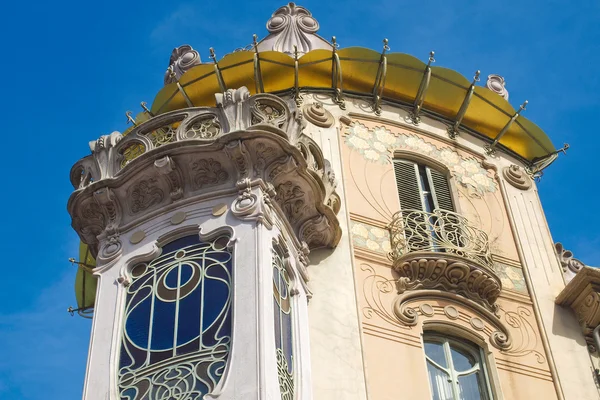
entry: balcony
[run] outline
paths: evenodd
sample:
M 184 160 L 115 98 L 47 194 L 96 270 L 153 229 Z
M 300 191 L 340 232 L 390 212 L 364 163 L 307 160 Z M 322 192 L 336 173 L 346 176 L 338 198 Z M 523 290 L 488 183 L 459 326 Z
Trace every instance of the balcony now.
M 459 294 L 484 306 L 494 312 L 496 308 L 494 304 L 501 291 L 501 280 L 494 272 L 494 264 L 491 256 L 488 237 L 486 233 L 470 224 L 466 218 L 456 213 L 437 209 L 430 213 L 418 210 L 406 210 L 394 214 L 390 228 L 392 249 L 390 256 L 393 262 L 393 269 L 399 274 L 398 287 L 400 294 L 407 290 L 428 289 L 437 289 Z

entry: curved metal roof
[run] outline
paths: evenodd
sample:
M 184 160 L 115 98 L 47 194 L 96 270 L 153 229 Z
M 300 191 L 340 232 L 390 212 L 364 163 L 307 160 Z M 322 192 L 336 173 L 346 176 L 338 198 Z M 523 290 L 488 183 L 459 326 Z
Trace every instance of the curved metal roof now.
M 155 97 L 150 111 L 155 115 L 192 106 L 216 106 L 214 94 L 230 88 L 247 87 L 251 93 L 266 92 L 278 93 L 285 92 L 300 93 L 304 91 L 326 91 L 343 96 L 361 96 L 381 102 L 411 107 L 421 104 L 421 110 L 448 121 L 451 126 L 458 121 L 460 125 L 493 140 L 498 139 L 498 143 L 530 162 L 545 157 L 554 152 L 555 148 L 547 135 L 535 124 L 523 116 L 514 117 L 518 112 L 502 97 L 485 87 L 477 86 L 456 71 L 427 64 L 410 55 L 399 53 L 384 54 L 365 48 L 354 47 L 338 50 L 316 49 L 298 57 L 275 51 L 239 51 L 227 55 L 218 62 L 196 65 L 185 72 L 177 82 L 167 84 Z

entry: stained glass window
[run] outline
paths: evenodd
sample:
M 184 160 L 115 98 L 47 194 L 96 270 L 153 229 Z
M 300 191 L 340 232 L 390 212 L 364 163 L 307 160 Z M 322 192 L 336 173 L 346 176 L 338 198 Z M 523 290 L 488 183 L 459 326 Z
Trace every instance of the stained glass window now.
M 285 268 L 285 260 L 280 249 L 276 248 L 272 252 L 274 308 L 274 319 L 275 339 L 277 362 L 279 383 L 282 400 L 292 400 L 294 392 L 293 369 L 293 338 L 292 305 L 290 291 L 290 278 L 288 273 Z
M 426 335 L 424 343 L 428 374 L 432 392 L 433 400 L 487 400 L 491 398 L 482 349 L 465 342 L 434 335 Z
M 208 393 L 212 391 L 222 376 L 229 353 L 231 338 L 231 253 L 227 246 L 229 239 L 223 236 L 209 242 L 201 242 L 197 234 L 175 240 L 162 248 L 162 255 L 151 262 L 137 264 L 132 269 L 132 283 L 127 287 L 124 322 L 119 363 L 119 390 L 121 399 L 131 400 L 150 399 L 179 399 L 200 400 Z

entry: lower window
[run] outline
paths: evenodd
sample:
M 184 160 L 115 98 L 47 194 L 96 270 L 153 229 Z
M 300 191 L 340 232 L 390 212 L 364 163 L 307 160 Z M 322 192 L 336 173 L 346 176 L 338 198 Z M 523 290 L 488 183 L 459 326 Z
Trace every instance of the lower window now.
M 431 334 L 424 336 L 425 351 L 429 380 L 434 400 L 493 400 L 490 388 L 489 381 L 486 371 L 485 359 L 482 349 L 466 341 Z

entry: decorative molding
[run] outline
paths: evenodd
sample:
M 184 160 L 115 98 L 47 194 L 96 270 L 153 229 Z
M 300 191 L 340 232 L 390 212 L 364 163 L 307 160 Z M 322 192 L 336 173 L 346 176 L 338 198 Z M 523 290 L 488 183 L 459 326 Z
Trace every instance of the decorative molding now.
M 329 128 L 334 124 L 335 120 L 332 114 L 327 110 L 323 107 L 322 103 L 314 102 L 315 103 L 305 105 L 303 108 L 303 115 L 307 121 L 317 126 L 325 128 Z
M 505 100 L 509 100 L 509 94 L 505 86 L 506 84 L 505 79 L 501 76 L 496 74 L 487 75 L 489 76 L 486 82 L 486 86 L 488 89 L 504 98 Z
M 501 282 L 496 274 L 484 267 L 470 260 L 447 253 L 435 253 L 417 252 L 408 254 L 399 262 L 394 263 L 394 269 L 400 276 L 396 282 L 398 293 L 415 290 L 426 289 L 438 289 L 464 296 L 464 297 L 482 305 L 491 311 L 497 314 L 498 306 L 494 304 L 501 292 L 502 287 Z
M 129 196 L 129 210 L 134 214 L 144 211 L 153 206 L 162 203 L 164 196 L 163 190 L 159 187 L 157 178 L 152 177 L 141 180 L 130 189 Z
M 229 173 L 223 168 L 221 163 L 211 158 L 206 159 L 194 160 L 190 165 L 190 170 L 194 172 L 192 178 L 195 188 L 200 189 L 221 184 L 229 180 Z
M 170 197 L 172 201 L 180 200 L 183 196 L 183 185 L 182 174 L 176 163 L 168 156 L 158 159 L 154 162 L 154 166 L 156 167 L 160 174 L 166 177 L 169 183 L 170 187 Z
M 178 81 L 184 73 L 193 67 L 201 64 L 201 58 L 198 52 L 188 45 L 183 45 L 173 49 L 170 57 L 169 66 L 165 72 L 164 81 L 165 85 Z
M 394 150 L 408 150 L 428 156 L 445 165 L 454 177 L 462 186 L 473 189 L 480 194 L 487 192 L 496 192 L 496 183 L 479 161 L 474 158 L 466 158 L 459 155 L 456 151 L 449 147 L 439 148 L 435 145 L 427 142 L 417 135 L 401 133 L 394 133 L 384 126 L 379 126 L 372 129 L 355 120 L 351 125 L 345 128 L 345 142 L 347 146 L 361 154 L 367 161 L 382 164 L 390 164 L 392 159 Z
M 594 352 L 600 349 L 596 349 L 592 334 L 593 330 L 600 324 L 600 269 L 583 266 L 573 278 L 558 295 L 555 303 L 564 306 L 570 307 L 575 314 L 581 327 L 590 351 Z
M 581 261 L 575 258 L 570 250 L 566 250 L 560 242 L 555 243 L 555 248 L 560 264 L 564 273 L 569 271 L 575 274 L 585 267 L 585 264 Z
M 502 174 L 506 181 L 514 187 L 521 190 L 528 190 L 532 185 L 532 181 L 526 173 L 522 168 L 514 164 L 508 167 L 503 167 Z
M 269 94 L 250 96 L 246 87 L 217 94 L 218 108 L 201 107 L 179 110 L 152 117 L 138 124 L 124 136 L 116 133 L 101 138 L 92 145 L 94 153 L 76 163 L 71 172 L 71 180 L 75 190 L 70 199 L 68 207 L 73 219 L 73 225 L 84 242 L 92 245 L 92 251 L 97 254 L 99 241 L 109 237 L 109 232 L 100 238 L 107 225 L 107 219 L 94 200 L 93 205 L 89 200 L 95 190 L 109 186 L 126 211 L 119 220 L 118 229 L 123 231 L 139 225 L 144 219 L 156 214 L 161 206 L 174 207 L 169 204 L 175 201 L 183 204 L 199 197 L 208 198 L 212 193 L 229 194 L 239 192 L 239 200 L 232 209 L 242 218 L 252 218 L 261 214 L 269 225 L 270 214 L 263 210 L 247 210 L 251 196 L 246 191 L 248 179 L 257 202 L 268 204 L 294 234 L 298 246 L 305 241 L 310 248 L 335 245 L 341 236 L 341 231 L 335 215 L 341 207 L 340 197 L 335 191 L 337 181 L 331 165 L 324 157 L 318 143 L 302 132 L 303 124 L 301 114 L 294 103 Z M 169 140 L 163 143 L 152 140 L 152 133 L 169 126 Z

